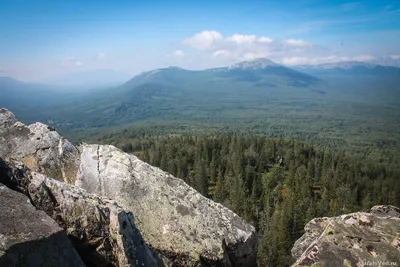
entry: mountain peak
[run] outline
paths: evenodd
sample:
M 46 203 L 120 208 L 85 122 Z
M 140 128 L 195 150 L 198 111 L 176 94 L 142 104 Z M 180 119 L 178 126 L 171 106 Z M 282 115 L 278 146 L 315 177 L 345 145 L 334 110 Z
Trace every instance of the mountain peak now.
M 166 69 L 175 69 L 184 70 L 184 69 L 178 66 L 170 66 Z
M 263 69 L 273 66 L 273 67 L 280 66 L 280 65 L 268 59 L 264 58 L 258 58 L 253 60 L 240 62 L 230 66 L 229 69 L 245 69 L 250 70 Z

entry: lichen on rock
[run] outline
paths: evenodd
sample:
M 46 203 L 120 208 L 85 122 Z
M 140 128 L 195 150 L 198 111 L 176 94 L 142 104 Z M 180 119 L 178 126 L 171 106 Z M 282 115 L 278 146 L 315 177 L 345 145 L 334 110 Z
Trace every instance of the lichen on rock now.
M 153 248 L 164 253 L 179 254 L 187 256 L 193 266 L 202 261 L 208 261 L 220 264 L 224 266 L 256 266 L 257 237 L 254 227 L 245 222 L 233 212 L 221 205 L 203 196 L 180 179 L 176 178 L 169 174 L 140 160 L 133 155 L 127 154 L 112 146 L 94 145 L 85 145 L 79 149 L 82 151 L 80 165 L 77 180 L 77 185 L 93 193 L 109 197 L 116 200 L 136 216 L 137 224 L 145 239 Z
M 257 234 L 253 227 L 227 208 L 206 198 L 181 180 L 130 155 L 112 146 L 84 145 L 78 150 L 51 127 L 41 123 L 35 123 L 28 126 L 18 121 L 12 113 L 5 109 L 0 109 L 0 158 L 8 158 L 8 164 L 12 165 L 12 186 L 29 197 L 37 208 L 45 211 L 63 227 L 72 238 L 79 251 L 94 249 L 107 262 L 123 266 L 132 259 L 129 255 L 140 261 L 147 261 L 146 266 L 153 264 L 172 266 L 210 266 L 247 267 L 256 266 L 257 244 Z M 127 229 L 136 229 L 126 234 Z M 55 178 L 63 183 L 47 177 Z M 136 240 L 142 240 L 139 245 Z M 151 260 L 150 253 L 155 260 Z M 67 183 L 79 186 L 75 187 Z M 99 195 L 92 195 L 87 192 Z
M 295 244 L 292 250 L 292 254 L 297 260 L 294 266 L 364 266 L 364 262 L 389 262 L 400 264 L 400 221 L 400 209 L 393 206 L 375 206 L 371 210 L 338 216 L 333 218 L 320 218 L 314 219 L 307 224 L 305 228 L 305 233 Z
M 76 178 L 77 169 L 79 164 L 79 152 L 70 142 L 59 135 L 54 128 L 38 122 L 27 126 L 16 119 L 13 113 L 3 108 L 0 111 L 0 157 L 4 158 L 8 157 L 20 160 L 32 170 L 45 174 L 50 177 L 69 183 L 74 183 Z

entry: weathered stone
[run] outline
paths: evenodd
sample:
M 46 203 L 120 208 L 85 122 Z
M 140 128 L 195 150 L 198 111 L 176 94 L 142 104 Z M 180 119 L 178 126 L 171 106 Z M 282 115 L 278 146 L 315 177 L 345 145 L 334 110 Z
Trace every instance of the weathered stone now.
M 70 142 L 59 135 L 53 128 L 41 123 L 35 123 L 28 126 L 16 120 L 14 114 L 3 108 L 0 111 L 0 157 L 4 158 L 8 157 L 20 160 L 27 166 L 33 170 L 68 183 L 74 184 L 79 163 L 79 152 Z
M 108 266 L 112 265 L 119 266 L 162 266 L 162 264 L 144 242 L 135 224 L 132 213 L 126 212 L 113 201 L 90 194 L 80 188 L 66 184 L 38 173 L 32 172 L 21 163 L 11 160 L 3 164 L 1 180 L 7 182 L 10 186 L 26 192 L 35 207 L 44 211 L 57 221 L 67 232 L 85 263 L 89 266 Z M 26 214 L 27 221 L 31 214 Z
M 82 145 L 81 150 L 81 161 L 76 184 L 90 192 L 113 198 L 135 215 L 136 223 L 147 243 L 165 255 L 170 255 L 186 259 L 186 266 L 194 266 L 200 263 L 209 263 L 214 265 L 251 267 L 256 265 L 257 241 L 257 236 L 253 227 L 245 222 L 230 210 L 204 197 L 181 180 L 126 153 L 112 146 L 90 145 Z
M 44 210 L 54 218 L 79 242 L 95 247 L 98 254 L 108 262 L 122 264 L 117 253 L 113 250 L 118 242 L 111 238 L 111 215 L 105 211 L 117 208 L 103 199 L 95 204 L 93 199 L 99 198 L 86 196 L 84 192 L 30 171 L 26 166 L 49 177 L 54 177 L 62 181 L 78 185 L 90 192 L 115 199 L 126 211 L 126 215 L 133 224 L 132 213 L 140 232 L 135 227 L 136 235 L 142 234 L 144 239 L 154 251 L 158 251 L 165 265 L 174 266 L 256 266 L 257 238 L 254 227 L 246 223 L 230 210 L 204 197 L 181 180 L 170 175 L 141 161 L 132 155 L 127 154 L 111 146 L 83 145 L 84 155 L 80 156 L 79 151 L 70 143 L 58 135 L 54 128 L 38 123 L 27 126 L 17 121 L 14 115 L 6 109 L 0 109 L 0 157 L 19 160 L 25 163 L 12 169 L 10 180 L 13 187 L 29 196 L 37 208 Z M 106 214 L 107 220 L 94 220 L 102 217 L 97 214 Z M 99 231 L 107 232 L 106 236 L 99 235 Z M 30 179 L 16 179 L 26 176 Z M 78 171 L 79 181 L 75 178 Z M 118 209 L 115 214 L 122 214 Z M 118 232 L 118 225 L 113 228 Z M 143 246 L 138 248 L 148 251 Z
M 292 254 L 297 260 L 294 266 L 352 266 L 381 265 L 400 264 L 400 209 L 393 206 L 375 206 L 370 211 L 354 213 L 331 218 L 320 218 L 314 219 L 307 224 L 305 228 L 305 233 L 295 244 L 292 250 Z
M 45 212 L 35 209 L 26 196 L 10 189 L 0 183 L 0 266 L 19 266 L 23 267 L 36 266 L 49 266 L 74 267 L 85 266 L 77 253 L 71 244 L 64 230 L 50 217 Z

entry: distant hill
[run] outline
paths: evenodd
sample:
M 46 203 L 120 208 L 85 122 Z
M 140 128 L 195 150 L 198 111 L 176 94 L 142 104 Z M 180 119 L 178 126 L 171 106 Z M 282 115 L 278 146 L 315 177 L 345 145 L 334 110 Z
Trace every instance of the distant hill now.
M 86 130 L 91 129 L 95 131 L 101 128 L 119 126 L 151 121 L 175 123 L 203 123 L 219 125 L 237 125 L 250 122 L 265 131 L 270 123 L 274 123 L 284 137 L 290 132 L 296 135 L 303 135 L 299 130 L 292 130 L 302 121 L 307 129 L 311 122 L 319 121 L 326 131 L 333 127 L 329 120 L 339 120 L 351 118 L 351 123 L 378 114 L 384 114 L 385 118 L 400 106 L 400 75 L 397 75 L 398 68 L 353 62 L 329 64 L 323 64 L 315 66 L 300 66 L 293 69 L 278 64 L 267 59 L 257 59 L 252 61 L 245 61 L 226 67 L 202 70 L 188 70 L 176 67 L 163 68 L 145 72 L 134 77 L 119 86 L 109 88 L 95 89 L 79 93 L 55 93 L 57 86 L 45 91 L 35 85 L 5 79 L 2 90 L 14 90 L 15 97 L 11 99 L 8 93 L 0 101 L 0 105 L 13 109 L 22 120 L 30 122 L 35 118 L 50 124 L 64 131 Z M 38 108 L 34 110 L 26 108 L 33 105 Z M 284 130 L 278 127 L 290 127 Z M 10 84 L 5 89 L 5 83 Z M 321 127 L 314 131 L 319 132 Z
M 297 70 L 313 75 L 333 75 L 337 74 L 346 75 L 400 75 L 400 68 L 391 66 L 384 66 L 375 64 L 353 61 L 343 62 L 329 63 L 314 65 L 301 65 L 293 67 Z
M 35 121 L 39 118 L 47 118 L 56 112 L 61 112 L 60 107 L 68 109 L 74 104 L 80 101 L 85 101 L 90 91 L 87 93 L 77 91 L 73 92 L 65 87 L 45 84 L 27 83 L 8 77 L 0 77 L 0 106 L 3 107 L 14 110 L 27 124 Z
M 348 63 L 326 64 L 315 66 L 301 66 L 294 69 L 285 67 L 266 59 L 258 59 L 239 63 L 226 67 L 195 71 L 174 67 L 153 70 L 137 75 L 120 86 L 73 93 L 67 93 L 56 86 L 37 85 L 24 83 L 7 78 L 0 79 L 0 105 L 12 109 L 23 122 L 30 123 L 39 120 L 74 138 L 98 133 L 104 130 L 114 132 L 124 128 L 124 134 L 130 135 L 130 126 L 134 129 L 153 125 L 157 133 L 163 126 L 167 133 L 172 129 L 189 129 L 194 133 L 216 131 L 227 133 L 258 133 L 270 136 L 310 140 L 324 146 L 341 143 L 343 148 L 360 152 L 364 149 L 386 148 L 375 157 L 397 158 L 400 132 L 399 124 L 400 112 L 400 76 L 397 68 L 361 63 Z
M 38 101 L 41 102 L 40 99 L 54 93 L 51 86 L 38 84 L 28 83 L 22 82 L 12 78 L 8 77 L 0 77 L 0 92 L 2 97 L 0 99 L 0 105 L 6 106 L 13 105 L 14 101 L 16 105 L 24 104 L 25 105 L 34 104 L 36 106 Z M 25 99 L 27 101 L 21 101 Z
M 215 120 L 247 116 L 249 111 L 258 106 L 260 112 L 264 106 L 269 105 L 274 101 L 278 102 L 282 99 L 289 100 L 293 98 L 301 99 L 310 98 L 317 98 L 324 94 L 324 82 L 310 75 L 283 66 L 266 59 L 258 59 L 251 61 L 242 62 L 227 67 L 193 71 L 175 67 L 162 68 L 142 73 L 132 78 L 121 86 L 104 91 L 100 94 L 96 94 L 91 101 L 75 104 L 74 109 L 63 115 L 62 118 L 69 118 L 76 123 L 85 120 L 81 125 L 99 127 L 128 124 L 136 121 L 149 119 L 198 120 L 202 121 L 210 119 Z
M 240 62 L 231 66 L 197 71 L 186 70 L 178 67 L 172 67 L 146 72 L 134 77 L 123 86 L 126 87 L 132 87 L 146 83 L 171 84 L 182 86 L 180 83 L 186 84 L 191 83 L 215 83 L 238 82 L 251 83 L 246 85 L 268 88 L 281 86 L 298 87 L 306 87 L 314 85 L 320 80 L 312 76 L 278 64 L 267 59 L 256 59 L 256 60 Z
M 344 99 L 364 102 L 367 101 L 371 103 L 385 102 L 395 106 L 399 106 L 400 98 L 400 68 L 392 66 L 385 66 L 369 63 L 353 61 L 344 62 L 328 63 L 316 65 L 304 65 L 293 67 L 297 70 L 314 76 L 326 82 L 329 89 L 325 90 L 340 100 Z
M 122 84 L 129 80 L 130 76 L 126 74 L 109 69 L 100 69 L 96 70 L 91 70 L 87 71 L 75 72 L 67 74 L 54 77 L 50 77 L 41 81 L 42 82 L 48 84 L 56 85 L 70 88 L 89 89 L 97 88 L 114 87 Z

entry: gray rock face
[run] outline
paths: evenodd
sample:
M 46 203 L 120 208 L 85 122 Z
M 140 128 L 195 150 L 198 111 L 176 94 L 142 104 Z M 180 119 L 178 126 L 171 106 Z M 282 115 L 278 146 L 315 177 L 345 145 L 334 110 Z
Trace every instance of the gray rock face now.
M 334 267 L 339 266 L 377 266 L 382 265 L 395 266 L 400 264 L 400 209 L 393 206 L 375 206 L 370 211 L 354 213 L 331 218 L 320 218 L 314 219 L 307 224 L 305 228 L 306 233 L 296 242 L 292 250 L 292 254 L 297 260 L 294 266 L 330 266 Z
M 201 263 L 208 263 L 221 266 L 240 266 L 247 267 L 256 266 L 257 238 L 254 227 L 246 223 L 230 210 L 204 197 L 181 180 L 157 168 L 143 162 L 136 157 L 123 152 L 113 146 L 85 145 L 80 148 L 81 152 L 81 161 L 76 184 L 90 192 L 109 197 L 116 200 L 135 215 L 136 223 L 146 242 L 158 251 L 171 256 L 170 259 L 178 255 L 181 259 L 185 257 L 185 264 L 175 266 L 195 266 Z
M 126 212 L 113 201 L 89 194 L 84 190 L 47 177 L 41 174 L 29 171 L 22 163 L 15 161 L 8 161 L 2 172 L 2 180 L 19 189 L 23 190 L 31 199 L 35 207 L 44 211 L 58 222 L 72 238 L 74 244 L 85 263 L 91 266 L 108 266 L 112 264 L 116 266 L 162 266 L 162 264 L 144 242 L 135 224 L 132 214 Z M 29 220 L 35 215 L 27 213 L 24 217 Z M 57 228 L 61 230 L 53 220 L 46 216 Z M 41 227 L 47 227 L 46 223 Z M 3 177 L 6 172 L 7 177 Z
M 0 184 L 0 266 L 22 266 L 26 267 L 35 266 L 47 266 L 76 267 L 85 266 L 77 253 L 71 244 L 63 229 L 51 218 L 43 211 L 36 210 L 27 197 Z
M 75 183 L 76 175 L 79 164 L 79 151 L 67 140 L 61 137 L 53 128 L 41 123 L 32 124 L 28 126 L 18 122 L 14 115 L 3 107 L 0 111 L 0 157 L 4 158 L 8 157 L 20 160 L 27 166 L 33 170 L 68 183 Z
M 254 227 L 246 223 L 230 210 L 204 197 L 181 180 L 143 162 L 134 156 L 127 154 L 112 146 L 85 145 L 81 147 L 82 154 L 69 142 L 63 138 L 51 127 L 38 123 L 27 126 L 19 122 L 12 113 L 5 109 L 0 109 L 0 158 L 7 158 L 12 167 L 8 180 L 15 189 L 29 196 L 37 208 L 45 211 L 65 229 L 82 255 L 81 250 L 90 257 L 85 262 L 94 260 L 97 267 L 109 263 L 121 266 L 137 266 L 132 263 L 147 266 L 232 266 L 245 267 L 256 266 L 257 238 Z M 123 209 L 113 202 L 88 193 L 93 193 L 117 200 Z M 84 190 L 45 177 L 53 177 L 64 182 L 80 186 Z M 162 257 L 162 263 L 157 257 Z

